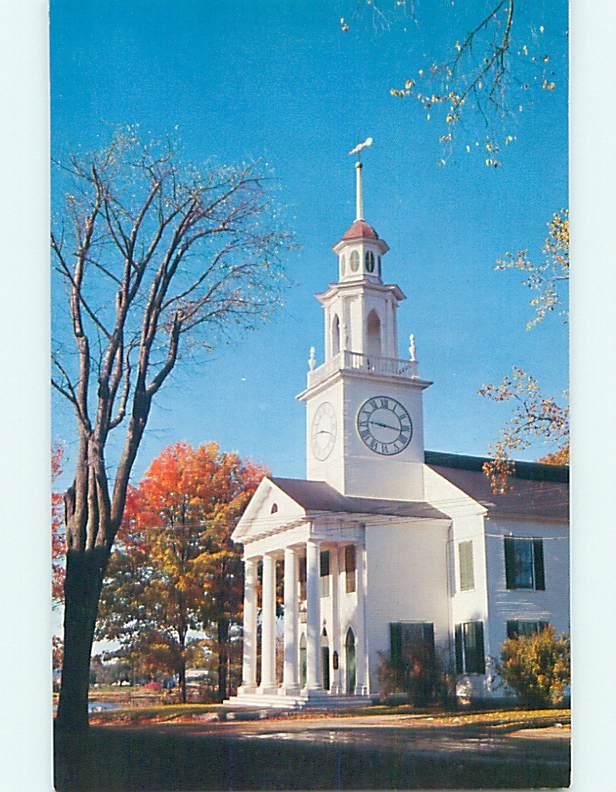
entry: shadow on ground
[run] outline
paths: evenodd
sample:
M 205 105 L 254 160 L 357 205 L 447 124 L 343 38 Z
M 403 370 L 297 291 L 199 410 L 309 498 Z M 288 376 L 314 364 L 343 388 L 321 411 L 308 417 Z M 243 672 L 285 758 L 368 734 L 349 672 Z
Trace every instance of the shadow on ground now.
M 444 789 L 562 787 L 569 784 L 569 740 L 544 729 L 499 735 L 488 729 L 391 728 L 359 728 L 299 725 L 292 729 L 272 724 L 260 727 L 216 728 L 191 724 L 142 728 L 92 727 L 85 739 L 58 735 L 56 742 L 56 790 L 64 791 L 165 790 L 349 789 Z

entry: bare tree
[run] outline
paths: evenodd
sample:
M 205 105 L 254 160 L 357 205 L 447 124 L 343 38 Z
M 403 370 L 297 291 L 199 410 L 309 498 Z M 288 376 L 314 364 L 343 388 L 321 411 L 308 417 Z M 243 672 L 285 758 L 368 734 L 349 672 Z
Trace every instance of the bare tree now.
M 501 383 L 483 385 L 478 394 L 497 403 L 507 402 L 514 407 L 508 422 L 502 429 L 500 436 L 490 449 L 493 458 L 487 461 L 482 468 L 490 479 L 492 490 L 496 493 L 503 492 L 510 488 L 510 477 L 516 468 L 511 454 L 524 451 L 537 441 L 557 446 L 556 450 L 542 457 L 539 461 L 552 464 L 569 464 L 569 411 L 567 390 L 558 399 L 543 392 L 538 381 L 533 375 L 514 365 L 511 374 L 504 377 Z M 564 322 L 568 322 L 568 286 L 570 266 L 569 247 L 569 211 L 564 209 L 554 213 L 548 224 L 548 234 L 542 250 L 543 257 L 538 260 L 529 256 L 528 249 L 520 250 L 516 253 L 507 252 L 497 263 L 496 270 L 512 270 L 524 273 L 522 284 L 534 293 L 529 303 L 535 314 L 527 324 L 527 329 L 532 329 L 549 315 L 558 314 Z
M 65 729 L 87 728 L 88 671 L 99 597 L 110 552 L 123 515 L 130 475 L 155 397 L 185 352 L 200 345 L 209 347 L 223 333 L 250 326 L 267 315 L 279 301 L 283 282 L 280 256 L 291 240 L 279 226 L 261 164 L 255 163 L 232 167 L 210 167 L 204 170 L 181 164 L 173 146 L 145 143 L 132 130 L 116 135 L 108 147 L 89 156 L 71 156 L 58 172 L 71 182 L 62 219 L 53 228 L 51 242 L 55 272 L 64 288 L 55 290 L 53 388 L 73 407 L 78 435 L 74 480 L 64 496 L 67 549 L 64 626 L 64 665 L 57 721 Z M 119 450 L 113 461 L 109 459 L 111 448 Z
M 423 62 L 419 70 L 409 64 L 406 73 L 390 89 L 391 96 L 416 100 L 428 118 L 445 122 L 438 137 L 443 146 L 443 157 L 437 162 L 442 166 L 453 149 L 454 138 L 459 136 L 465 120 L 469 123 L 465 130 L 467 151 L 478 151 L 487 167 L 500 167 L 504 148 L 515 141 L 515 116 L 529 105 L 537 92 L 554 92 L 558 87 L 555 65 L 567 53 L 566 32 L 562 33 L 557 51 L 547 52 L 540 10 L 524 0 L 487 0 L 483 3 L 442 4 L 443 19 L 451 33 L 450 45 L 423 56 Z M 349 0 L 349 16 L 340 18 L 340 29 L 345 34 L 367 17 L 376 31 L 383 32 L 402 25 L 402 30 L 417 29 L 435 17 L 437 2 L 427 8 L 411 0 Z M 414 38 L 410 36 L 409 56 L 415 62 L 417 50 Z M 554 11 L 546 22 L 553 25 Z M 476 140 L 481 131 L 483 140 Z

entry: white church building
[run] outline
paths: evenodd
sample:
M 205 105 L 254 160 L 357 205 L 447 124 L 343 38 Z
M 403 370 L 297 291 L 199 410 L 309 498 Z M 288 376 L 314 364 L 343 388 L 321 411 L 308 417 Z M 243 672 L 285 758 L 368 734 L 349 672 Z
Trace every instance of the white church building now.
M 398 357 L 397 307 L 406 297 L 399 286 L 385 281 L 383 260 L 389 246 L 363 218 L 361 162 L 356 163 L 356 219 L 333 248 L 337 258 L 337 280 L 316 296 L 324 311 L 325 361 L 317 366 L 311 349 L 306 387 L 297 397 L 306 404 L 307 479 L 263 478 L 233 534 L 234 541 L 243 545 L 245 576 L 242 685 L 230 703 L 276 707 L 335 706 L 365 703 L 380 696 L 379 666 L 385 657 L 393 668 L 410 652 L 427 665 L 435 659 L 455 676 L 456 695 L 463 701 L 485 701 L 505 694 L 493 667 L 506 637 L 534 631 L 549 622 L 561 633 L 569 630 L 568 469 L 534 463 L 517 463 L 507 493 L 495 495 L 482 468 L 483 458 L 425 451 L 423 424 L 423 392 L 433 384 L 420 375 L 412 337 L 408 358 Z M 276 592 L 283 588 L 284 616 L 277 619 Z M 283 621 L 283 657 L 276 656 Z

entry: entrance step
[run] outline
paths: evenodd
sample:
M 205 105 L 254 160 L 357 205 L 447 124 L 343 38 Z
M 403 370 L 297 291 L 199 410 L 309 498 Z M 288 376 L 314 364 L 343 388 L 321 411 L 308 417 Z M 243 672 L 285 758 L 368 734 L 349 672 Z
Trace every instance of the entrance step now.
M 223 706 L 230 708 L 252 708 L 261 709 L 265 708 L 282 709 L 343 709 L 370 705 L 372 701 L 371 697 L 366 695 L 362 696 L 331 695 L 325 692 L 317 692 L 311 691 L 310 694 L 286 695 L 251 693 L 253 694 L 243 694 L 232 697 L 223 702 Z

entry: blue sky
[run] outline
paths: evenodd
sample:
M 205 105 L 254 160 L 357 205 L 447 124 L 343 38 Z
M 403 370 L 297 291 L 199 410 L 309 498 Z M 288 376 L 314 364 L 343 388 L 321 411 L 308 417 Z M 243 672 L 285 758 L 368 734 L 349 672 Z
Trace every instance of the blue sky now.
M 267 465 L 278 475 L 304 476 L 304 407 L 293 398 L 304 387 L 309 345 L 315 345 L 322 360 L 322 310 L 312 295 L 336 277 L 336 260 L 330 249 L 354 219 L 354 168 L 347 150 L 370 134 L 376 141 L 364 158 L 364 215 L 392 248 L 383 261 L 384 279 L 399 284 L 408 297 L 399 314 L 400 353 L 405 355 L 408 333 L 415 333 L 422 375 L 435 381 L 425 396 L 426 446 L 431 449 L 484 455 L 508 412 L 476 395 L 482 383 L 500 379 L 515 363 L 537 373 L 547 392 L 558 393 L 567 386 L 567 330 L 554 318 L 530 332 L 524 329 L 531 310 L 517 274 L 493 272 L 495 260 L 507 250 L 526 248 L 539 254 L 551 212 L 567 204 L 566 4 L 561 1 L 532 3 L 532 19 L 517 17 L 516 47 L 526 42 L 551 53 L 558 90 L 534 92 L 534 104 L 525 102 L 506 130 L 517 137 L 498 170 L 484 167 L 482 146 L 485 133 L 477 122 L 463 130 L 462 143 L 444 168 L 439 166 L 441 128 L 409 101 L 392 98 L 388 92 L 445 52 L 465 30 L 455 28 L 487 7 L 481 0 L 469 4 L 469 18 L 446 1 L 416 2 L 417 23 L 392 12 L 388 30 L 373 26 L 369 12 L 352 22 L 350 31 L 342 34 L 338 19 L 352 15 L 356 0 L 329 2 L 121 2 L 55 1 L 51 16 L 52 144 L 53 154 L 105 144 L 115 127 L 134 122 L 155 136 L 171 133 L 180 137 L 188 159 L 226 162 L 264 156 L 276 173 L 288 223 L 302 247 L 286 259 L 292 286 L 285 307 L 265 326 L 230 346 L 220 347 L 208 362 L 178 371 L 158 399 L 135 469 L 137 478 L 160 449 L 182 438 L 196 444 L 211 439 Z M 70 470 L 71 416 L 56 403 L 53 435 L 67 443 Z M 525 457 L 533 459 L 544 450 L 532 449 Z

